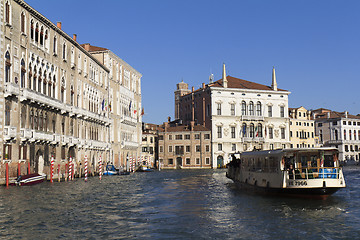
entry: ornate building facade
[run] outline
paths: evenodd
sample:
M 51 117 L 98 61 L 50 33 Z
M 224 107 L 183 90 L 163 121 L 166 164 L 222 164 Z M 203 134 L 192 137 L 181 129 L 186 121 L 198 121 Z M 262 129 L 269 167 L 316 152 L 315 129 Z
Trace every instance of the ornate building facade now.
M 115 166 L 121 166 L 128 169 L 130 164 L 131 159 L 139 159 L 141 155 L 142 124 L 141 103 L 141 79 L 142 75 L 136 70 L 111 51 L 109 49 L 93 46 L 89 44 L 83 44 L 82 46 L 95 58 L 109 69 L 109 79 L 110 85 L 108 102 L 104 103 L 104 107 L 108 108 L 111 120 L 110 131 L 110 142 L 112 146 L 112 160 Z
M 273 68 L 272 85 L 268 86 L 232 77 L 226 75 L 225 65 L 224 64 L 222 79 L 208 84 L 203 84 L 202 88 L 195 91 L 193 87 L 191 92 L 183 95 L 175 93 L 175 98 L 179 96 L 177 117 L 187 124 L 193 121 L 211 130 L 212 156 L 212 168 L 222 167 L 229 162 L 230 154 L 239 151 L 251 151 L 255 149 L 271 149 L 286 148 L 290 146 L 289 137 L 288 96 L 290 92 L 278 88 L 274 69 Z
M 122 142 L 120 129 L 124 129 L 121 124 L 128 121 L 132 127 L 131 154 L 140 154 L 141 128 L 141 116 L 134 114 L 125 114 L 125 112 L 135 111 L 131 103 L 141 108 L 140 74 L 124 63 L 123 77 L 124 81 L 128 80 L 134 86 L 121 88 L 118 83 L 120 78 L 113 77 L 121 74 L 120 69 L 117 73 L 114 69 L 119 66 L 115 54 L 109 53 L 107 59 L 113 58 L 112 62 L 102 62 L 84 48 L 77 42 L 75 33 L 72 38 L 64 32 L 60 22 L 55 25 L 25 2 L 20 0 L 1 0 L 0 43 L 0 52 L 2 57 L 0 61 L 0 104 L 3 110 L 0 114 L 1 147 L 0 179 L 4 177 L 4 163 L 9 164 L 10 177 L 16 176 L 19 172 L 23 174 L 28 171 L 49 173 L 51 159 L 54 159 L 56 169 L 54 173 L 64 176 L 66 169 L 71 163 L 78 175 L 84 172 L 84 158 L 88 160 L 89 171 L 93 173 L 98 171 L 99 161 L 126 164 L 120 160 L 121 148 L 115 148 Z M 125 91 L 126 99 L 120 97 Z M 122 102 L 124 107 L 119 106 Z

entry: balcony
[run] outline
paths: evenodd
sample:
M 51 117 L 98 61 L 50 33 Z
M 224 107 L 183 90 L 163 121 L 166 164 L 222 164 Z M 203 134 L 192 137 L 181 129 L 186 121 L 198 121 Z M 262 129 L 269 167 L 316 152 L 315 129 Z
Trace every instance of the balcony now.
M 137 120 L 138 119 L 127 116 L 122 116 L 121 119 L 121 123 L 135 127 L 137 126 Z
M 66 111 L 66 107 L 65 106 L 62 102 L 58 100 L 47 96 L 32 90 L 28 89 L 24 88 L 26 89 L 22 89 L 22 93 L 20 99 L 20 101 L 24 101 L 27 100 L 38 103 L 39 104 L 43 106 L 47 105 L 48 106 L 53 109 L 57 109 L 59 110 Z
M 139 147 L 139 143 L 138 142 L 126 141 L 122 141 L 122 144 L 121 144 L 123 148 L 135 149 Z
M 7 82 L 6 84 L 5 82 L 4 91 L 5 89 L 4 93 L 4 96 L 7 97 L 13 95 L 18 96 L 20 93 L 20 88 L 18 84 L 12 83 L 11 82 Z
M 4 126 L 4 140 L 9 140 L 15 138 L 16 138 L 16 133 L 17 129 L 16 127 L 8 126 Z
M 261 143 L 265 142 L 265 139 L 262 137 L 243 137 L 242 140 L 242 142 L 263 142 Z
M 25 128 L 21 128 L 20 131 L 20 140 L 22 141 L 26 141 L 32 138 L 32 130 L 30 129 Z
M 241 116 L 241 121 L 264 121 L 264 116 L 247 115 L 246 115 L 242 115 L 244 116 Z
M 43 132 L 41 131 L 31 130 L 32 134 L 32 138 L 31 141 L 42 142 L 49 142 L 49 143 L 53 141 L 53 134 L 51 133 Z
M 54 135 L 53 133 L 53 138 L 51 144 L 54 144 L 55 145 L 60 143 L 60 139 L 61 139 L 60 135 L 55 133 Z

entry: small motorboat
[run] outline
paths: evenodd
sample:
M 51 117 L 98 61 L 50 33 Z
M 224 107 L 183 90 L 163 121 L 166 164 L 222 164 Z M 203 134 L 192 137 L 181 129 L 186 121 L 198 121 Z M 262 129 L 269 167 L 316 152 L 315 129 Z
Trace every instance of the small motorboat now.
M 104 172 L 103 175 L 119 175 L 119 171 L 117 170 L 116 169 L 114 165 L 110 164 L 108 164 L 108 166 L 107 164 Z
M 12 185 L 23 186 L 28 185 L 32 185 L 40 183 L 44 181 L 46 177 L 46 175 L 45 174 L 31 173 L 33 174 L 21 175 L 15 180 L 15 181 L 10 184 Z
M 139 167 L 136 171 L 137 172 L 151 172 L 154 170 L 145 165 L 142 165 L 140 166 Z

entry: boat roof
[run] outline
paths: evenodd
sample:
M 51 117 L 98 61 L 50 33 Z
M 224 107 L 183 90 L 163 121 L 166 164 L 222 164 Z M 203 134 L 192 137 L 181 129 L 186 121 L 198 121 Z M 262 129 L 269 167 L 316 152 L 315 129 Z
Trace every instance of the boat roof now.
M 268 150 L 244 152 L 239 153 L 244 156 L 255 155 L 259 156 L 260 155 L 275 155 L 281 153 L 285 153 L 304 152 L 309 152 L 328 151 L 337 151 L 338 149 L 334 147 L 319 147 L 317 148 L 296 148 L 286 149 Z

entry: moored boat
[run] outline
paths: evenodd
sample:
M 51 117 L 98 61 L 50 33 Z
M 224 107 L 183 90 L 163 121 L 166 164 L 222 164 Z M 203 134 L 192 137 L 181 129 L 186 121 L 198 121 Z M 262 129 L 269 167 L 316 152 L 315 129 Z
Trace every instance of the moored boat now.
M 33 174 L 21 175 L 15 180 L 15 181 L 10 184 L 13 185 L 24 186 L 27 185 L 32 185 L 40 183 L 44 181 L 46 176 L 45 174 L 31 173 Z
M 286 149 L 237 153 L 233 155 L 233 159 L 228 165 L 227 177 L 231 179 L 237 184 L 243 187 L 250 187 L 255 190 L 267 193 L 272 193 L 287 194 L 299 196 L 318 197 L 325 198 L 340 189 L 346 187 L 344 176 L 338 160 L 338 150 L 335 148 L 305 148 L 301 149 Z
M 103 175 L 119 175 L 119 171 L 117 170 L 116 169 L 114 165 L 110 164 L 108 164 L 108 166 L 107 164 L 104 172 Z
M 137 172 L 151 172 L 154 170 L 145 165 L 142 165 L 140 166 L 139 167 L 136 171 Z

